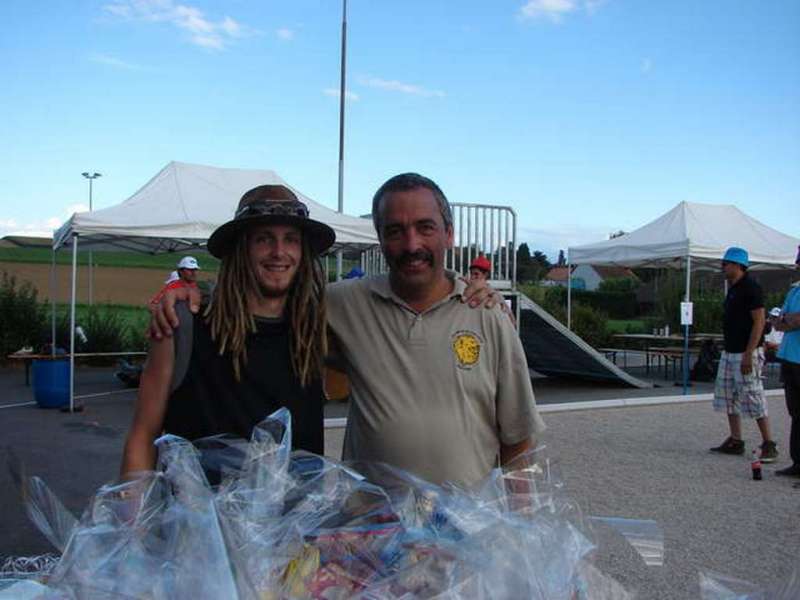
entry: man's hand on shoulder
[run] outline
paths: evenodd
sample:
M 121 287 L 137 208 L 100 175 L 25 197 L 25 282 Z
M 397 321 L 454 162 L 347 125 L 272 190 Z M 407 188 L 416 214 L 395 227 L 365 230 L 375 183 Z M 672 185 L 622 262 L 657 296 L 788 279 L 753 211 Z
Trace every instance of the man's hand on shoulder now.
M 159 340 L 165 337 L 171 337 L 174 329 L 178 327 L 179 321 L 174 305 L 178 301 L 188 301 L 190 311 L 195 315 L 199 310 L 202 299 L 202 292 L 196 288 L 182 287 L 168 290 L 164 293 L 159 302 L 150 305 L 151 319 L 146 333 L 150 339 Z
M 515 318 L 502 295 L 484 280 L 479 280 L 469 281 L 463 277 L 461 278 L 467 285 L 462 295 L 462 302 L 466 303 L 470 308 L 475 308 L 482 307 L 489 309 L 499 305 L 501 310 L 515 323 Z

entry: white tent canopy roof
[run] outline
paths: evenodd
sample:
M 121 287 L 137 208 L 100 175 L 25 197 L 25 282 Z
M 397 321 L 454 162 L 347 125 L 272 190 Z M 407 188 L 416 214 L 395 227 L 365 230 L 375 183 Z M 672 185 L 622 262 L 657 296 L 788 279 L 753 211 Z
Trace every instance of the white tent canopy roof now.
M 690 256 L 694 267 L 711 264 L 717 267 L 727 247 L 738 246 L 748 250 L 751 264 L 757 267 L 792 267 L 794 263 L 800 239 L 792 237 L 769 227 L 744 213 L 733 205 L 718 205 L 681 202 L 667 213 L 634 231 L 614 239 L 568 248 L 568 259 L 571 264 L 614 265 L 637 267 L 651 267 L 680 266 Z
M 270 170 L 252 170 L 216 167 L 171 161 L 136 193 L 118 205 L 91 212 L 76 213 L 53 234 L 53 245 L 56 250 L 78 234 L 81 246 L 108 247 L 154 253 L 181 250 L 205 245 L 207 239 L 218 226 L 231 219 L 241 196 L 248 190 L 262 184 L 280 184 L 289 187 L 308 206 L 311 218 L 324 222 L 335 230 L 337 242 L 333 249 L 354 247 L 363 248 L 379 244 L 371 220 L 341 214 L 310 199 Z

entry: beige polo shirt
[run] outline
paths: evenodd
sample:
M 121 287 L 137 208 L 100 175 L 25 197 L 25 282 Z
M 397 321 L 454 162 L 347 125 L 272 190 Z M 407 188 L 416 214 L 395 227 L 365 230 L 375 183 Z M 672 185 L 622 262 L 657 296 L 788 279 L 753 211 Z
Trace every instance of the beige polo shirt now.
M 371 278 L 339 282 L 328 287 L 328 321 L 351 381 L 352 394 L 343 454 L 345 460 L 379 461 L 400 467 L 434 483 L 450 481 L 465 486 L 483 479 L 498 463 L 500 444 L 516 444 L 545 428 L 537 412 L 526 359 L 515 328 L 499 307 L 471 309 L 459 299 L 466 284 L 455 279 L 452 294 L 419 315 L 391 291 L 387 274 Z

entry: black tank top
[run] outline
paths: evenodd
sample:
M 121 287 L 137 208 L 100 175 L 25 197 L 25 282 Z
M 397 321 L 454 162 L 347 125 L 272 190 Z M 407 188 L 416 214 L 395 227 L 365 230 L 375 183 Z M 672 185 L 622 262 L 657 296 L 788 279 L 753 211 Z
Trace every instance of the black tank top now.
M 322 455 L 324 451 L 323 434 L 323 410 L 324 398 L 321 379 L 313 381 L 303 388 L 293 373 L 289 349 L 290 329 L 287 321 L 256 318 L 256 332 L 249 335 L 246 342 L 248 359 L 242 370 L 241 382 L 235 381 L 230 354 L 220 355 L 203 318 L 197 317 L 180 327 L 189 326 L 193 327 L 191 356 L 185 377 L 170 396 L 164 426 L 165 432 L 193 440 L 203 437 L 226 433 L 249 439 L 254 426 L 274 411 L 282 407 L 288 408 L 292 416 L 292 447 Z

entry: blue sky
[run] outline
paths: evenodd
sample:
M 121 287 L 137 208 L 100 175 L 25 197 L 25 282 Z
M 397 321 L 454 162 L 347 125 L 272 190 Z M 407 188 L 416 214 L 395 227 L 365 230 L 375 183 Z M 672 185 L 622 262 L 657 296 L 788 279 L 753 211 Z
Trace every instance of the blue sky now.
M 537 0 L 380 2 L 348 1 L 348 95 L 346 125 L 345 210 L 353 215 L 369 212 L 371 194 L 388 176 L 413 169 L 437 180 L 452 201 L 511 205 L 518 211 L 521 240 L 555 257 L 559 247 L 605 239 L 612 230 L 632 230 L 684 201 L 733 204 L 771 226 L 800 237 L 800 2 L 743 0 Z M 6 0 L 0 3 L 0 138 L 0 233 L 50 230 L 87 203 L 87 185 L 80 172 L 101 171 L 94 189 L 95 209 L 124 201 L 170 160 L 243 168 L 270 168 L 317 201 L 335 208 L 337 191 L 339 54 L 341 3 L 335 0 L 185 0 L 75 0 L 71 2 Z

